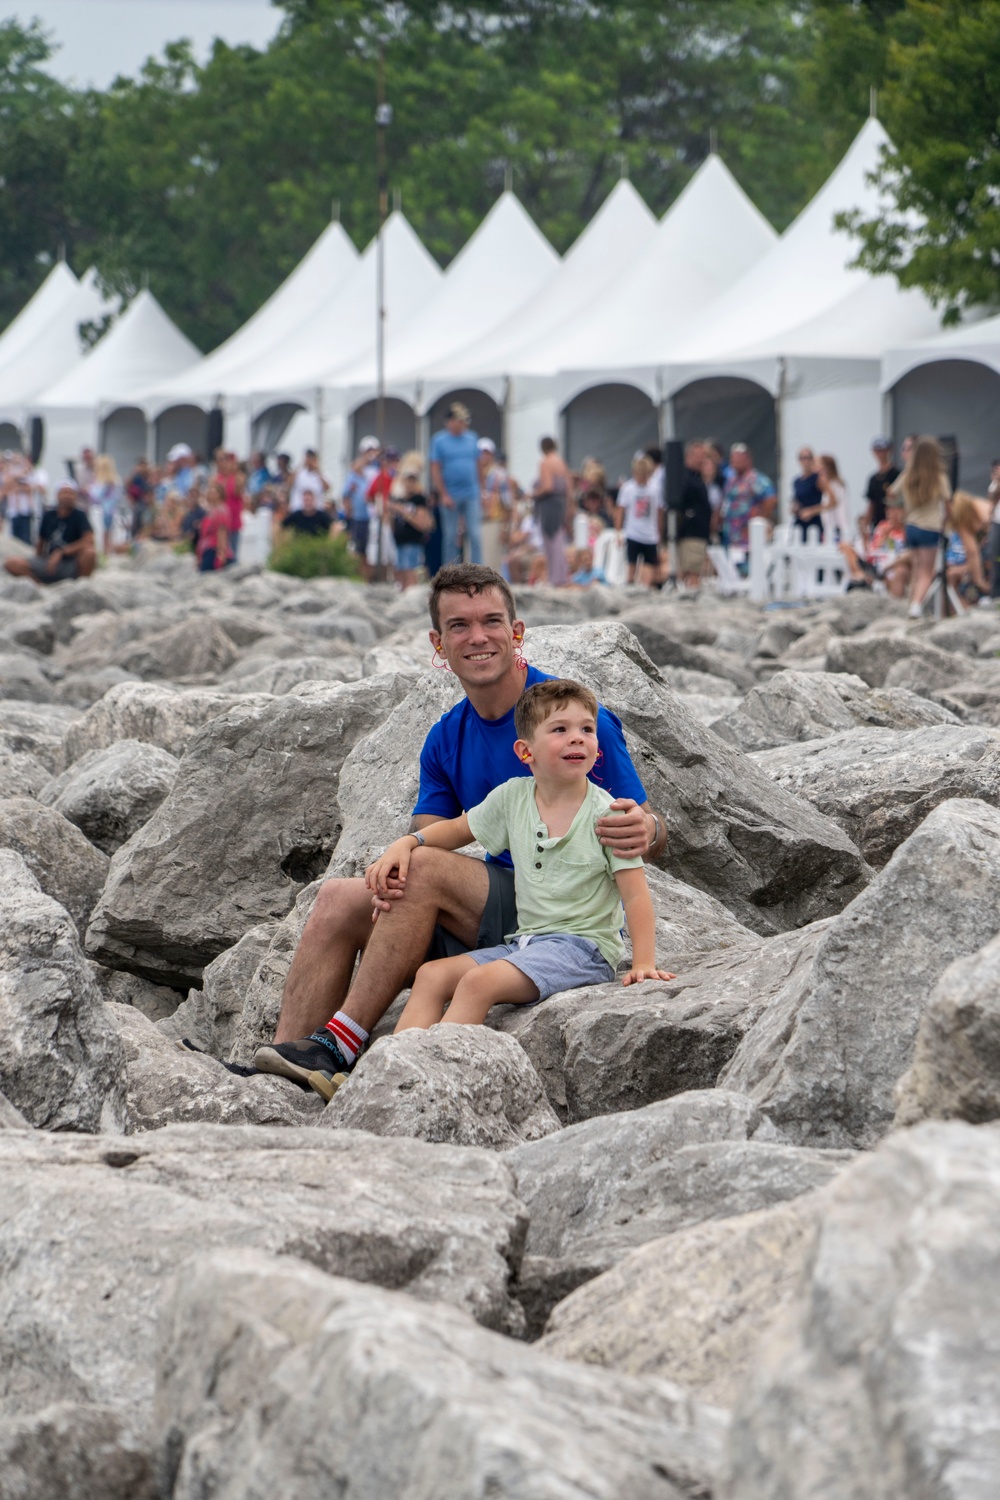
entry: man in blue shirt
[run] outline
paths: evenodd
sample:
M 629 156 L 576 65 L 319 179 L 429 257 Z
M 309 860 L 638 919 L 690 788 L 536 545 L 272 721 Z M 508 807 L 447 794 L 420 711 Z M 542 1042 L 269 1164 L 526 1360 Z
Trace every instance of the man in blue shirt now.
M 442 535 L 442 564 L 446 566 L 461 559 L 458 544 L 459 518 L 463 520 L 470 561 L 476 565 L 482 562 L 481 533 L 481 505 L 478 436 L 470 427 L 470 413 L 463 404 L 455 402 L 448 409 L 444 428 L 433 436 L 429 452 L 431 481 L 440 498 L 440 520 Z
M 257 1068 L 308 1083 L 328 1099 L 352 1065 L 372 1029 L 424 960 L 497 944 L 516 926 L 512 870 L 506 853 L 482 863 L 449 851 L 417 847 L 411 860 L 405 889 L 374 903 L 363 878 L 329 880 L 323 884 L 289 970 L 274 1044 L 257 1049 Z M 515 754 L 514 707 L 524 688 L 548 675 L 524 664 L 520 650 L 524 630 L 507 583 L 489 567 L 461 565 L 439 571 L 430 594 L 431 642 L 457 676 L 467 695 L 431 728 L 420 756 L 420 787 L 410 831 L 476 806 L 498 785 L 530 770 Z M 667 844 L 663 820 L 651 811 L 627 751 L 620 720 L 601 707 L 597 725 L 601 757 L 595 770 L 619 812 L 596 823 L 600 840 L 622 857 L 657 858 Z M 352 985 L 351 979 L 359 952 L 365 955 Z

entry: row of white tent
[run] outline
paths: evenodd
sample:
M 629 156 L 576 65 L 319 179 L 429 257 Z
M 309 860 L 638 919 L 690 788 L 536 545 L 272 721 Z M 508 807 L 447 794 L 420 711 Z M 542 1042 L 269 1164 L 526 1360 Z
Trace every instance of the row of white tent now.
M 715 155 L 709 157 L 659 223 L 627 180 L 620 182 L 564 258 L 555 253 L 512 193 L 506 191 L 444 273 L 397 210 L 384 229 L 386 336 L 384 435 L 398 447 L 425 446 L 450 399 L 465 400 L 478 431 L 502 443 L 519 478 L 531 479 L 541 435 L 560 436 L 571 462 L 596 453 L 617 478 L 635 448 L 678 435 L 750 441 L 759 462 L 788 488 L 802 443 L 837 456 L 854 497 L 861 493 L 876 432 L 926 430 L 958 438 L 963 484 L 984 490 L 1000 411 L 1000 317 L 942 333 L 938 315 L 922 294 L 852 267 L 856 245 L 833 224 L 841 210 L 881 211 L 871 176 L 887 138 L 878 122 L 870 119 L 824 187 L 779 238 Z M 280 288 L 236 334 L 204 358 L 175 327 L 148 291 L 141 293 L 88 354 L 80 353 L 76 326 L 109 312 L 90 273 L 79 282 L 60 264 L 0 339 L 0 447 L 40 417 L 49 467 L 86 444 L 110 450 L 124 467 L 142 450 L 160 458 L 180 438 L 203 450 L 211 433 L 238 450 L 317 447 L 330 477 L 342 475 L 361 433 L 376 428 L 376 242 L 359 255 L 339 223 L 332 223 Z

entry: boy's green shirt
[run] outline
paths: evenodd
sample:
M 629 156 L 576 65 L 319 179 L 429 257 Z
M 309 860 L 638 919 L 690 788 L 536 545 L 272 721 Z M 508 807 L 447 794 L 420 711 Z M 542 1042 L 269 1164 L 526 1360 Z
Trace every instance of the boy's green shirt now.
M 624 916 L 613 873 L 618 870 L 643 867 L 641 857 L 622 859 L 600 844 L 594 824 L 606 814 L 613 799 L 608 792 L 588 782 L 586 796 L 568 831 L 559 838 L 550 838 L 536 806 L 534 777 L 515 777 L 493 790 L 485 800 L 467 814 L 472 833 L 489 853 L 496 854 L 508 848 L 513 862 L 518 923 L 517 934 L 569 933 L 592 940 L 613 968 L 625 952 L 621 937 Z

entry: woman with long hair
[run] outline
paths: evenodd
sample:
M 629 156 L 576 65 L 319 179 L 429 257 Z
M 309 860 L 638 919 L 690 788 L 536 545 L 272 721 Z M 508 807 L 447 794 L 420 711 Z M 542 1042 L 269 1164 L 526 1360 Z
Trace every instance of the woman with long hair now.
M 109 454 L 99 454 L 94 461 L 94 477 L 87 490 L 92 523 L 99 519 L 101 532 L 103 553 L 107 557 L 112 543 L 112 530 L 124 498 L 124 489 L 114 460 Z
M 848 506 L 847 491 L 834 456 L 829 454 L 821 454 L 818 460 L 817 480 L 822 497 L 821 516 L 825 542 L 852 543 L 854 527 Z
M 933 580 L 937 554 L 944 525 L 945 511 L 951 497 L 951 488 L 944 469 L 940 444 L 931 436 L 921 436 L 916 441 L 907 459 L 903 473 L 892 488 L 902 494 L 906 516 L 905 541 L 913 559 L 913 575 L 910 599 L 910 617 L 919 618 L 922 612 L 923 601 Z

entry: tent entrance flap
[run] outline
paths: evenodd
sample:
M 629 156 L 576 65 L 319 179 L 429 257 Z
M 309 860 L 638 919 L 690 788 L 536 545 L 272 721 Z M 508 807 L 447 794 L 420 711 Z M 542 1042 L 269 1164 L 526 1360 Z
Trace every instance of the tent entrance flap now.
M 100 425 L 99 448 L 112 457 L 120 474 L 123 478 L 130 473 L 135 462 L 141 456 L 147 456 L 147 426 L 145 414 L 137 407 L 119 407 L 108 414 Z
M 304 409 L 300 403 L 287 402 L 278 404 L 264 410 L 253 420 L 251 441 L 254 451 L 259 450 L 266 455 L 277 452 L 282 439 L 295 416 Z
M 400 454 L 413 450 L 418 446 L 416 417 L 412 408 L 398 397 L 384 397 L 384 440 L 387 446 L 395 447 Z M 369 400 L 356 408 L 351 417 L 352 453 L 357 453 L 361 439 L 369 435 L 378 436 L 378 400 Z
M 428 413 L 430 426 L 429 430 L 432 435 L 443 426 L 448 407 L 454 402 L 460 402 L 467 407 L 471 415 L 471 426 L 478 436 L 489 438 L 501 449 L 504 441 L 501 409 L 491 396 L 478 388 L 460 388 L 443 393 L 433 404 Z
M 992 460 L 1000 456 L 998 425 L 1000 418 L 1000 375 L 985 365 L 966 360 L 940 360 L 914 368 L 892 388 L 893 435 L 897 454 L 903 437 L 909 433 L 956 436 L 959 460 L 959 486 L 980 496 L 985 496 L 989 485 Z
M 589 388 L 576 396 L 564 409 L 565 458 L 575 470 L 587 456 L 593 456 L 601 461 L 612 484 L 629 475 L 633 456 L 637 451 L 660 444 L 658 415 L 655 406 L 646 393 L 631 385 L 612 383 Z
M 716 441 L 725 455 L 733 443 L 746 443 L 753 454 L 755 467 L 777 482 L 777 437 L 776 406 L 773 394 L 755 382 L 734 376 L 720 376 L 697 380 L 677 391 L 672 399 L 675 434 L 682 442 L 704 437 Z

